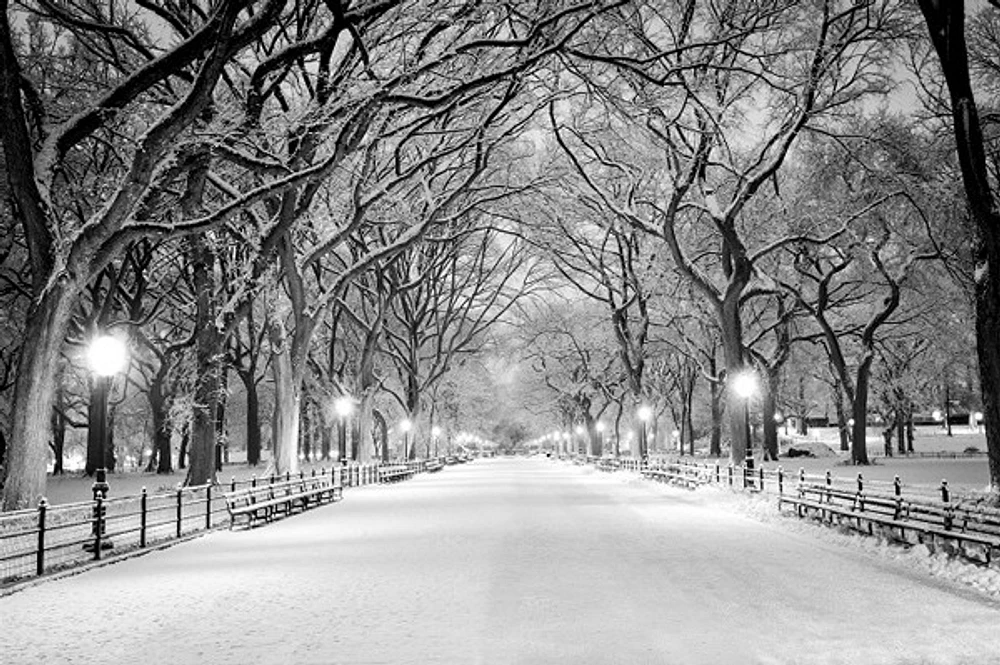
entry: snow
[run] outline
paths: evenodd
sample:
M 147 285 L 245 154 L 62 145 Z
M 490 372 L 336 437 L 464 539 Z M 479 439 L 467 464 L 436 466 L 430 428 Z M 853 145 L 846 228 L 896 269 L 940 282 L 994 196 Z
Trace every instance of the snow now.
M 999 663 L 1000 585 L 994 571 L 913 549 L 907 550 L 776 514 L 773 499 L 745 498 L 714 487 L 688 491 L 646 481 L 625 473 L 611 474 L 541 459 L 495 459 L 454 467 L 400 484 L 348 490 L 344 500 L 258 529 L 221 532 L 78 575 L 44 582 L 0 599 L 0 659 L 4 663 L 371 663 L 762 663 Z

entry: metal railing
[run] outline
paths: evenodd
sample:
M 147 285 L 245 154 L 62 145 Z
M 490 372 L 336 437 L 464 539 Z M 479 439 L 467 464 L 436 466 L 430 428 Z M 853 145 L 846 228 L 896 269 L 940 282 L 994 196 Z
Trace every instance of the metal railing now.
M 897 474 L 891 481 L 865 479 L 860 471 L 855 477 L 835 476 L 829 469 L 822 474 L 807 474 L 803 468 L 790 474 L 781 467 L 770 469 L 751 466 L 664 459 L 652 459 L 638 466 L 604 458 L 593 461 L 598 468 L 605 470 L 626 469 L 639 472 L 651 478 L 680 483 L 689 487 L 705 484 L 721 485 L 737 491 L 769 494 L 778 498 L 779 507 L 785 504 L 795 506 L 798 515 L 815 514 L 827 523 L 840 524 L 846 520 L 847 525 L 869 535 L 885 529 L 896 534 L 895 539 L 910 542 L 908 534 L 915 534 L 918 542 L 946 539 L 963 544 L 956 553 L 982 563 L 997 563 L 993 553 L 1000 548 L 1000 509 L 983 503 L 982 498 L 955 496 L 946 479 L 936 486 L 904 483 Z
M 277 474 L 238 480 L 234 477 L 227 483 L 182 487 L 167 491 L 151 493 L 144 488 L 140 494 L 104 499 L 99 496 L 93 500 L 52 506 L 43 498 L 36 508 L 0 514 L 0 588 L 31 578 L 97 561 L 112 553 L 118 554 L 160 545 L 230 524 L 224 495 L 242 488 L 272 485 L 299 477 L 333 474 L 333 484 L 348 488 L 379 483 L 379 464 L 352 465 L 318 471 Z M 425 470 L 425 460 L 400 462 L 417 474 Z

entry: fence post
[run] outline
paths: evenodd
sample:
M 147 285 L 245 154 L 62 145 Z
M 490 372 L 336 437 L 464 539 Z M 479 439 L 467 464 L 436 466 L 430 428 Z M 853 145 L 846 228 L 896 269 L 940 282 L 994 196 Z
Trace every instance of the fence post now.
M 832 499 L 831 491 L 832 487 L 832 475 L 830 470 L 827 470 L 825 474 L 826 488 L 826 499 L 827 503 L 830 503 Z
M 720 468 L 720 464 L 716 461 L 715 468 L 715 481 L 718 485 L 721 481 Z
M 257 479 L 256 474 L 253 474 L 251 478 L 251 486 L 252 488 L 256 488 L 257 484 Z
M 230 491 L 235 493 L 236 489 L 236 481 L 235 476 L 231 476 Z
M 759 481 L 759 491 L 764 493 L 765 489 L 764 483 L 765 477 L 765 472 L 763 466 L 761 466 L 758 471 Z
M 941 491 L 942 501 L 945 506 L 944 526 L 945 530 L 951 530 L 953 523 L 953 511 L 950 502 L 950 493 L 947 480 L 944 478 L 941 482 Z
M 36 561 L 36 576 L 41 576 L 44 571 L 45 540 L 46 516 L 48 504 L 46 499 L 43 496 L 38 503 L 38 531 Z
M 147 524 L 148 502 L 147 488 L 144 485 L 141 490 L 140 505 L 141 509 L 140 520 L 140 548 L 145 548 L 147 539 Z
M 781 465 L 777 466 L 777 476 L 778 490 L 779 496 L 783 496 L 783 492 L 784 474 L 783 469 Z
M 901 481 L 899 476 L 895 475 L 893 480 L 895 503 L 894 520 L 899 520 L 901 516 L 901 506 L 902 502 L 901 493 Z
M 730 462 L 727 467 L 728 471 L 728 484 L 731 488 L 733 485 L 733 473 L 734 471 L 732 462 Z
M 212 485 L 208 484 L 206 487 L 206 508 L 205 519 L 206 517 L 205 526 L 206 530 L 211 530 L 212 504 Z
M 862 473 L 859 472 L 857 478 L 857 492 L 860 496 L 863 492 L 863 478 Z
M 179 540 L 182 534 L 182 521 L 183 513 L 182 509 L 183 495 L 183 489 L 181 485 L 178 485 L 176 493 L 176 536 Z
M 103 498 L 100 492 L 95 492 L 94 521 L 94 560 L 100 560 L 102 545 L 102 537 L 104 529 L 103 519 L 103 514 L 105 509 L 103 505 Z

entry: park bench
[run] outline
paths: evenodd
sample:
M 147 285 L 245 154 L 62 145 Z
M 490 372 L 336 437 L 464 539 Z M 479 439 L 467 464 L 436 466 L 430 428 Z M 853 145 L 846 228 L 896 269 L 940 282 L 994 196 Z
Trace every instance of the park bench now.
M 444 466 L 442 462 L 438 459 L 430 459 L 425 462 L 425 470 L 428 472 L 433 472 L 440 471 Z
M 408 479 L 413 475 L 413 470 L 404 465 L 394 465 L 392 466 L 384 466 L 379 468 L 379 482 L 384 483 L 391 482 L 395 482 Z
M 231 519 L 230 529 L 235 525 L 237 518 L 247 517 L 247 527 L 252 527 L 260 520 L 267 522 L 281 515 L 288 515 L 297 509 L 304 510 L 311 506 L 338 500 L 342 497 L 342 485 L 334 483 L 332 475 L 325 475 L 295 478 L 241 489 L 225 494 L 226 506 Z
M 872 535 L 878 532 L 892 539 L 907 543 L 932 543 L 943 540 L 958 543 L 960 547 L 972 546 L 974 550 L 963 549 L 964 555 L 990 563 L 994 550 L 1000 549 L 1000 511 L 984 506 L 903 497 L 899 493 L 889 494 L 835 487 L 828 483 L 800 482 L 796 493 L 781 495 L 778 506 L 792 506 L 799 517 L 812 516 L 826 522 L 835 522 Z M 942 494 L 948 497 L 946 485 Z
M 664 482 L 677 485 L 680 485 L 689 489 L 694 489 L 703 483 L 696 475 L 691 473 L 684 467 L 673 465 L 667 465 L 656 467 L 648 467 L 641 470 L 641 475 L 646 478 L 660 482 Z

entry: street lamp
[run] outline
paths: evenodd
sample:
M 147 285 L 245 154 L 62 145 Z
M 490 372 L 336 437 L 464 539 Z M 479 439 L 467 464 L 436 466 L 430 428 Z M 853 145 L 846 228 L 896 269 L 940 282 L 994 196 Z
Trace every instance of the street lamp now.
M 434 453 L 434 458 L 438 457 L 438 440 L 441 433 L 441 428 L 437 426 L 432 426 L 431 431 Z
M 102 335 L 93 340 L 87 352 L 88 365 L 95 375 L 95 384 L 94 397 L 96 404 L 93 426 L 93 434 L 94 440 L 99 449 L 98 457 L 99 465 L 95 472 L 95 480 L 92 489 L 95 506 L 98 499 L 107 499 L 109 488 L 107 480 L 107 459 L 109 443 L 108 418 L 108 402 L 112 378 L 124 369 L 127 363 L 126 347 L 122 341 L 109 335 Z M 101 549 L 108 549 L 113 546 L 110 540 L 105 539 L 101 543 Z M 103 527 L 103 519 L 98 520 Z
M 583 425 L 578 424 L 575 428 L 575 432 L 579 438 L 579 443 L 576 447 L 576 451 L 575 452 L 579 453 L 584 446 L 585 441 L 584 439 L 585 429 Z
M 404 419 L 400 424 L 400 428 L 404 435 L 403 457 L 404 461 L 409 459 L 408 453 L 409 449 L 409 433 L 412 428 L 412 422 L 408 419 Z
M 737 396 L 743 399 L 744 407 L 745 449 L 745 481 L 753 467 L 753 458 L 749 411 L 749 403 L 757 389 L 757 382 L 756 375 L 750 370 L 736 374 L 733 378 L 732 388 Z
M 96 470 L 96 481 L 94 486 L 95 498 L 99 490 L 106 499 L 108 487 L 106 478 L 107 470 L 107 453 L 109 438 L 107 423 L 108 400 L 112 380 L 114 376 L 125 368 L 127 360 L 126 346 L 117 338 L 107 335 L 102 335 L 93 340 L 87 352 L 88 365 L 96 376 L 94 396 L 97 401 L 94 426 L 94 435 L 99 447 L 99 466 Z
M 638 409 L 637 414 L 641 424 L 641 436 L 639 444 L 639 451 L 640 460 L 645 460 L 648 454 L 647 425 L 653 414 L 651 407 L 647 405 L 641 405 Z
M 334 406 L 338 417 L 338 461 L 342 464 L 346 464 L 347 460 L 347 448 L 346 441 L 347 427 L 346 429 L 347 420 L 353 411 L 353 401 L 351 397 L 347 395 L 343 395 L 337 399 Z M 352 458 L 356 458 L 356 451 L 352 451 Z
M 602 458 L 605 452 L 604 449 L 604 439 L 605 423 L 602 421 L 598 421 L 595 425 L 595 429 L 598 434 L 598 448 L 600 451 Z

